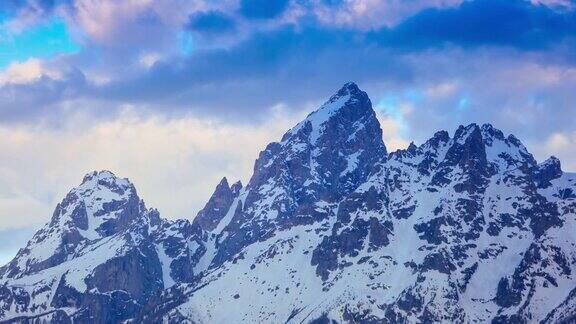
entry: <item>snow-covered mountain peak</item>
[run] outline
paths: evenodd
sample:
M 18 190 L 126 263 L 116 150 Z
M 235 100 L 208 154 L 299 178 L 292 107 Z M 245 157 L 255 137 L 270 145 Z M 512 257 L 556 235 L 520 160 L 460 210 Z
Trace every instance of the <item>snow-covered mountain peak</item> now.
M 454 140 L 461 144 L 462 144 L 476 137 L 481 136 L 481 131 L 479 126 L 475 123 L 471 123 L 471 124 L 464 126 L 465 125 L 460 125 L 455 132 L 454 136 Z
M 382 131 L 368 96 L 353 83 L 348 83 L 336 92 L 329 100 L 283 136 L 281 141 L 270 143 L 255 162 L 254 173 L 245 189 L 231 202 L 227 199 L 222 199 L 223 205 L 230 205 L 227 215 L 213 215 L 226 220 L 219 244 L 225 247 L 221 249 L 215 259 L 215 265 L 228 259 L 245 246 L 257 240 L 262 240 L 277 229 L 287 229 L 299 225 L 316 223 L 334 215 L 326 209 L 317 205 L 334 204 L 359 187 L 365 181 L 374 168 L 376 164 L 386 160 L 387 154 L 382 138 Z M 217 205 L 209 202 L 210 209 Z M 215 195 L 210 200 L 216 202 Z
M 355 83 L 349 82 L 341 88 L 327 101 L 316 110 L 312 112 L 301 122 L 285 134 L 282 139 L 282 143 L 289 141 L 291 137 L 297 135 L 304 130 L 310 142 L 314 144 L 325 132 L 329 121 L 334 118 L 344 118 L 353 123 L 359 121 L 364 118 L 370 118 L 374 113 L 370 100 L 366 92 L 360 90 Z M 355 127 L 360 127 L 360 124 L 356 124 Z
M 255 173 L 247 187 L 254 187 L 262 184 L 272 176 L 280 176 L 279 172 L 287 167 L 291 170 L 287 173 L 283 173 L 282 177 L 290 176 L 297 182 L 290 186 L 297 184 L 302 187 L 303 194 L 310 191 L 304 187 L 320 186 L 326 189 L 336 186 L 345 186 L 348 191 L 354 189 L 358 184 L 358 180 L 350 179 L 358 176 L 365 177 L 375 162 L 386 159 L 386 149 L 382 140 L 382 132 L 371 103 L 366 93 L 362 91 L 353 83 L 347 83 L 340 89 L 323 105 L 285 134 L 280 143 L 272 142 L 261 154 L 255 165 Z
M 360 90 L 356 83 L 349 81 L 351 82 L 346 82 L 336 94 L 337 95 L 350 95 L 354 96 L 357 95 L 364 96 L 366 93 L 364 91 Z
M 382 132 L 368 95 L 353 83 L 347 83 L 340 89 L 325 103 L 284 135 L 280 143 L 271 143 L 261 154 L 255 165 L 255 172 L 248 187 L 259 185 L 268 180 L 270 176 L 280 176 L 287 181 L 286 175 L 296 181 L 291 186 L 298 185 L 303 195 L 313 195 L 317 198 L 323 195 L 317 191 L 329 190 L 333 192 L 336 186 L 351 192 L 359 183 L 357 177 L 365 178 L 375 162 L 386 159 L 386 149 L 382 140 Z M 278 173 L 287 168 L 288 173 Z
M 360 102 L 365 102 L 370 100 L 366 92 L 362 91 L 354 82 L 348 82 L 341 87 L 336 93 L 329 98 L 327 102 L 316 111 L 310 115 L 319 114 L 327 114 L 332 113 L 344 107 L 343 105 L 333 104 L 339 102 L 349 103 Z M 367 106 L 363 106 L 363 108 L 368 108 Z
M 86 174 L 83 179 L 82 184 L 95 180 L 103 180 L 107 179 L 109 181 L 117 181 L 122 179 L 120 178 L 119 178 L 112 172 L 108 170 L 101 170 L 99 171 L 93 171 Z M 124 178 L 121 180 L 128 181 L 126 180 L 128 179 Z
M 94 171 L 89 173 L 84 176 L 82 181 L 80 185 L 75 188 L 79 191 L 86 190 L 91 190 L 95 191 L 100 190 L 110 190 L 117 193 L 121 195 L 125 192 L 130 190 L 133 186 L 131 182 L 126 178 L 122 178 L 118 177 L 110 171 L 106 170 L 100 171 Z
M 144 208 L 133 185 L 128 179 L 116 177 L 111 171 L 95 171 L 86 175 L 79 186 L 71 190 L 61 203 L 56 208 L 52 221 L 52 225 L 59 223 L 72 225 L 85 232 L 87 238 L 92 239 L 113 234 L 117 231 L 116 225 L 112 226 L 110 219 L 121 219 L 125 226 L 136 217 Z
M 505 136 L 503 132 L 489 124 L 483 124 L 481 127 L 473 123 L 466 126 L 459 126 L 455 133 L 447 151 L 446 158 L 451 161 L 453 165 L 461 163 L 468 164 L 468 168 L 475 166 L 473 169 L 479 167 L 483 169 L 482 173 L 489 174 L 499 171 L 512 170 L 520 168 L 526 170 L 535 166 L 536 163 L 532 155 L 528 152 L 526 148 L 517 138 L 512 135 Z
M 171 221 L 161 219 L 156 210 L 147 210 L 130 182 L 107 171 L 90 173 L 57 207 L 52 222 L 41 229 L 7 266 L 0 268 L 0 320 L 118 323 L 122 322 L 267 323 L 382 323 L 491 322 L 495 323 L 558 322 L 573 319 L 576 312 L 576 238 L 576 175 L 562 172 L 560 162 L 555 156 L 538 165 L 516 136 L 506 134 L 489 124 L 462 125 L 452 134 L 442 130 L 423 143 L 387 155 L 380 126 L 366 94 L 350 82 L 277 142 L 270 143 L 257 159 L 251 179 L 245 187 L 222 178 L 207 203 L 192 222 L 186 219 Z
M 103 171 L 94 171 L 85 175 L 81 184 L 72 190 L 74 192 L 85 197 L 94 196 L 96 200 L 117 200 L 127 198 L 128 196 L 136 194 L 133 184 L 126 178 L 121 178 L 116 176 L 110 171 L 105 170 Z
M 535 166 L 536 162 L 531 153 L 529 153 L 527 149 L 514 135 L 510 134 L 507 136 L 500 130 L 489 124 L 484 124 L 481 129 L 483 141 L 486 146 L 486 151 L 489 161 L 495 164 L 500 171 L 518 169 L 526 170 Z
M 137 195 L 136 190 L 129 180 L 119 178 L 109 171 L 96 171 L 86 175 L 80 185 L 71 190 L 56 207 L 49 223 L 36 233 L 25 248 L 20 250 L 17 256 L 8 266 L 7 275 L 34 273 L 59 264 L 91 243 L 124 231 L 136 224 L 150 221 L 147 217 L 157 219 L 155 211 L 149 214 L 143 203 Z

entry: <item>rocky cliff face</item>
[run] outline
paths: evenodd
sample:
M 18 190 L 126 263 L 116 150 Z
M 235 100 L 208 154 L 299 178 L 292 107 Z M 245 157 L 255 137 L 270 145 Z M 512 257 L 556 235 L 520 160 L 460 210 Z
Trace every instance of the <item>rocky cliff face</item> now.
M 286 133 L 279 142 L 270 143 L 256 160 L 253 176 L 244 188 L 239 182 L 231 186 L 225 177 L 194 220 L 165 221 L 155 210 L 146 209 L 131 183 L 105 171 L 91 174 L 58 205 L 52 219 L 9 264 L 0 269 L 0 320 L 115 322 L 131 319 L 136 322 L 331 322 L 561 322 L 575 319 L 576 223 L 576 175 L 563 172 L 559 160 L 553 157 L 539 165 L 518 139 L 487 124 L 460 126 L 453 135 L 441 130 L 423 144 L 388 154 L 382 139 L 382 132 L 367 94 L 350 82 L 307 118 Z

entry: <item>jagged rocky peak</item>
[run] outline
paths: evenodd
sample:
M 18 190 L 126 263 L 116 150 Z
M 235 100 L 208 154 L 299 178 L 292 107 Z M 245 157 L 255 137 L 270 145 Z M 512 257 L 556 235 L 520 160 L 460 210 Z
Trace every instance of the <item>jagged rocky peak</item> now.
M 61 203 L 57 206 L 50 225 L 69 225 L 82 230 L 85 237 L 92 239 L 112 235 L 138 217 L 145 209 L 137 194 L 136 190 L 132 183 L 126 178 L 119 178 L 109 171 L 95 171 L 86 175 L 80 185 L 70 191 Z
M 560 160 L 556 157 L 555 156 L 551 156 L 546 160 L 545 161 L 538 165 L 538 169 L 543 171 L 547 171 L 553 174 L 557 177 L 561 176 L 562 173 L 561 164 Z
M 242 182 L 239 180 L 236 182 L 230 187 L 233 193 L 233 194 L 237 195 L 243 187 Z
M 81 184 L 75 189 L 79 190 L 86 189 L 99 190 L 106 189 L 119 195 L 123 195 L 127 191 L 129 191 L 134 188 L 130 181 L 126 178 L 121 178 L 116 176 L 113 172 L 106 170 L 99 171 L 93 171 L 85 175 Z
M 561 168 L 561 163 L 559 159 L 554 156 L 552 156 L 546 160 L 538 165 L 535 169 L 534 176 L 536 184 L 540 188 L 545 188 L 550 185 L 550 181 L 558 178 L 562 176 L 563 172 Z
M 371 123 L 377 120 L 370 100 L 366 92 L 360 90 L 354 82 L 347 83 L 333 95 L 319 108 L 308 115 L 307 118 L 298 124 L 284 135 L 282 142 L 288 141 L 292 136 L 296 136 L 302 133 L 309 138 L 311 143 L 315 143 L 321 136 L 334 131 L 340 131 L 340 134 L 353 132 L 361 126 L 359 122 L 366 122 Z M 348 130 L 342 129 L 343 126 L 355 126 Z M 378 126 L 378 129 L 373 129 L 373 131 L 382 133 Z M 339 129 L 329 129 L 331 128 L 341 128 Z
M 51 221 L 35 233 L 25 248 L 21 249 L 13 260 L 0 270 L 0 281 L 9 280 L 15 284 L 9 289 L 0 287 L 0 318 L 15 309 L 21 312 L 40 312 L 37 322 L 80 322 L 117 323 L 131 315 L 157 291 L 162 288 L 163 280 L 161 265 L 153 241 L 152 231 L 160 229 L 161 218 L 156 210 L 147 210 L 129 179 L 119 178 L 109 171 L 95 171 L 86 175 L 80 185 L 70 191 L 56 208 Z M 67 313 L 58 309 L 63 309 L 74 310 Z M 26 285 L 30 290 L 17 288 Z M 52 310 L 59 316 L 53 318 Z
M 536 165 L 534 158 L 517 138 L 512 135 L 505 136 L 503 132 L 490 124 L 484 124 L 480 126 L 474 122 L 466 126 L 461 125 L 457 128 L 452 139 L 446 131 L 439 131 L 431 138 L 419 147 L 413 147 L 409 150 L 405 150 L 396 156 L 401 156 L 410 153 L 409 156 L 413 156 L 420 153 L 439 152 L 446 148 L 445 156 L 436 156 L 439 158 L 444 158 L 444 164 L 453 166 L 460 165 L 463 169 L 482 170 L 488 174 L 506 170 L 519 168 L 524 170 L 528 170 Z
M 416 167 L 418 174 L 431 177 L 431 186 L 442 186 L 450 182 L 450 179 L 460 179 L 459 183 L 455 186 L 455 190 L 459 192 L 465 189 L 468 193 L 484 191 L 489 183 L 488 179 L 497 174 L 504 172 L 519 172 L 526 175 L 531 174 L 536 164 L 533 157 L 519 140 L 512 135 L 505 136 L 503 132 L 489 124 L 478 125 L 474 123 L 467 125 L 460 125 L 455 131 L 452 137 L 445 131 L 440 131 L 420 146 L 412 145 L 409 148 L 390 153 L 388 166 L 397 171 L 405 169 L 407 165 Z
M 315 198 L 325 198 L 329 200 L 335 197 L 324 197 L 323 191 L 339 196 L 352 191 L 364 180 L 377 162 L 385 160 L 387 155 L 385 146 L 382 139 L 382 131 L 368 95 L 351 82 L 346 84 L 340 89 L 325 103 L 290 130 L 283 136 L 281 142 L 269 144 L 256 162 L 254 175 L 250 182 L 249 187 L 260 186 L 276 175 L 283 174 L 283 181 L 290 181 L 293 188 L 300 188 L 305 197 L 307 192 L 315 194 Z
M 79 250 L 91 242 L 113 235 L 124 230 L 144 217 L 159 219 L 157 212 L 148 213 L 143 203 L 139 198 L 134 187 L 127 179 L 119 178 L 109 171 L 95 171 L 86 175 L 80 185 L 69 192 L 66 196 L 56 207 L 50 222 L 38 231 L 28 243 L 26 247 L 20 250 L 16 257 L 8 266 L 6 271 L 8 276 L 28 274 L 55 266 L 67 260 L 70 255 Z
M 462 170 L 471 171 L 477 171 L 483 174 L 493 173 L 488 163 L 488 159 L 486 149 L 486 145 L 480 127 L 474 123 L 466 126 L 459 126 L 455 132 L 452 144 L 446 153 L 444 164 L 450 166 L 460 166 Z
M 523 172 L 527 172 L 537 164 L 533 156 L 521 142 L 521 141 L 511 134 L 505 136 L 501 130 L 495 128 L 489 124 L 484 124 L 481 128 L 484 142 L 486 146 L 487 159 L 500 171 L 519 169 Z
M 89 173 L 84 176 L 82 183 L 71 191 L 85 198 L 92 197 L 110 200 L 121 198 L 125 198 L 136 194 L 135 186 L 126 178 L 120 178 L 110 171 L 106 170 L 94 171 Z
M 325 103 L 286 133 L 279 142 L 270 143 L 255 162 L 254 173 L 244 191 L 245 195 L 230 207 L 231 220 L 224 230 L 225 234 L 220 242 L 223 248 L 219 250 L 214 260 L 215 265 L 229 259 L 244 247 L 256 241 L 265 239 L 277 229 L 288 229 L 295 226 L 316 223 L 335 215 L 327 209 L 317 207 L 320 205 L 336 203 L 364 183 L 377 164 L 386 160 L 387 154 L 382 138 L 382 132 L 368 95 L 353 83 L 347 83 L 340 89 Z
M 205 206 L 197 215 L 194 220 L 194 223 L 198 224 L 204 231 L 211 231 L 215 229 L 218 224 L 227 213 L 233 201 L 238 195 L 243 186 L 239 180 L 230 187 L 226 177 L 224 177 L 216 187 L 214 192 Z

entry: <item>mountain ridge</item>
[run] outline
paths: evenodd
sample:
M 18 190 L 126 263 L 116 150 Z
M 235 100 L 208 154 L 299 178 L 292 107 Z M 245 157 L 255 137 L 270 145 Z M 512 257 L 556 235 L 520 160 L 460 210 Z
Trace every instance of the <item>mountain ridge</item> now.
M 389 322 L 533 322 L 557 322 L 573 318 L 576 258 L 576 174 L 562 172 L 560 161 L 554 156 L 539 164 L 515 136 L 506 134 L 489 124 L 459 126 L 453 134 L 440 130 L 424 143 L 388 153 L 369 96 L 353 83 L 347 83 L 324 104 L 283 135 L 279 142 L 272 142 L 258 155 L 252 176 L 244 187 L 239 181 L 231 186 L 224 176 L 208 201 L 193 220 L 164 220 L 156 209 L 148 209 L 130 182 L 106 171 L 88 173 L 79 187 L 72 190 L 56 208 L 52 219 L 7 266 L 0 267 L 0 322 L 31 320 L 113 323 L 125 320 L 139 322 Z

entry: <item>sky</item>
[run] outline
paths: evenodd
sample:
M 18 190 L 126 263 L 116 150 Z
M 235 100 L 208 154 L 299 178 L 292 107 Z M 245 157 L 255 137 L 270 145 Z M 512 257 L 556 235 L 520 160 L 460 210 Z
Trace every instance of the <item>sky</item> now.
M 521 139 L 539 162 L 554 154 L 561 159 L 564 171 L 576 171 L 576 1 L 565 0 L 169 0 L 1 0 L 0 11 L 0 263 L 6 262 L 50 217 L 55 206 L 89 171 L 106 169 L 131 180 L 148 206 L 158 208 L 165 218 L 194 218 L 222 177 L 248 182 L 258 152 L 321 104 L 345 82 L 354 81 L 369 94 L 382 125 L 388 151 L 406 147 L 412 141 L 420 144 L 438 130 L 453 131 L 459 124 L 488 123 Z

